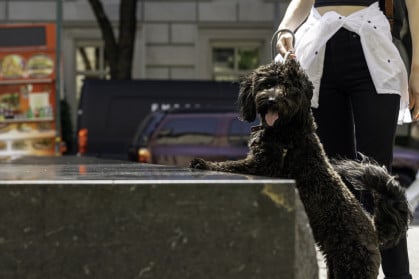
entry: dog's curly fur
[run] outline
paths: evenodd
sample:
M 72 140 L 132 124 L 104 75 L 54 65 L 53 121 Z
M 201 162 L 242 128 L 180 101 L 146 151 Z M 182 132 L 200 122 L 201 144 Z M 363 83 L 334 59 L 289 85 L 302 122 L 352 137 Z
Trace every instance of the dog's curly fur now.
M 199 158 L 193 159 L 189 167 L 193 168 L 295 179 L 298 191 L 306 210 L 316 243 L 325 256 L 329 278 L 377 279 L 381 260 L 379 246 L 392 246 L 405 236 L 411 216 L 403 189 L 397 182 L 384 168 L 366 160 L 358 161 L 336 161 L 333 166 L 327 157 L 316 133 L 316 125 L 311 112 L 310 103 L 313 92 L 313 86 L 297 61 L 291 60 L 283 64 L 273 63 L 261 66 L 241 80 L 238 100 L 241 119 L 252 122 L 258 114 L 261 119 L 261 125 L 253 128 L 249 142 L 249 153 L 245 159 L 236 161 L 210 162 Z M 372 190 L 375 202 L 375 213 L 372 220 L 344 182 L 351 184 L 354 188 Z

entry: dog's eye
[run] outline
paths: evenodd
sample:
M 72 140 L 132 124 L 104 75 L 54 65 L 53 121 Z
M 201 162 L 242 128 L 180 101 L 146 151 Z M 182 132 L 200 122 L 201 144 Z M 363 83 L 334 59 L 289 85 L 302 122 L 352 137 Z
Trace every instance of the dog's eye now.
M 272 83 L 273 84 L 264 84 L 263 88 L 260 89 L 264 90 L 268 90 L 271 89 L 275 87 L 276 86 Z
M 278 80 L 274 79 L 269 79 L 267 80 L 263 83 L 264 89 L 267 89 L 275 87 L 278 85 Z

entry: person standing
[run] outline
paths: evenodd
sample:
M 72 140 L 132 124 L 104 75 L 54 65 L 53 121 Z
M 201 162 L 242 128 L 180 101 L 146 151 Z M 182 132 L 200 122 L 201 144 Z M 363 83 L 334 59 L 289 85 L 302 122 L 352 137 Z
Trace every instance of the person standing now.
M 278 29 L 284 30 L 278 34 L 276 49 L 283 56 L 291 50 L 291 57 L 298 60 L 314 85 L 314 93 L 312 101 L 313 112 L 318 128 L 317 132 L 328 156 L 356 159 L 359 152 L 373 159 L 391 171 L 391 167 L 396 129 L 398 123 L 419 119 L 419 38 L 417 33 L 419 29 L 419 0 L 406 0 L 412 36 L 412 62 L 409 76 L 398 51 L 393 43 L 389 22 L 379 7 L 378 0 L 291 0 Z M 406 237 L 395 247 L 382 250 L 382 268 L 386 279 L 411 279 Z M 370 193 L 354 193 L 370 213 L 373 207 Z M 291 32 L 295 32 L 295 43 L 293 39 Z

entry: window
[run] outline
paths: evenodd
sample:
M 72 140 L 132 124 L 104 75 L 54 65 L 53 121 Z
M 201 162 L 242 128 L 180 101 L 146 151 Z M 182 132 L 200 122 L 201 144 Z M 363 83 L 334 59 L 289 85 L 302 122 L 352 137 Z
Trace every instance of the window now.
M 104 45 L 102 41 L 97 41 L 93 42 L 78 42 L 76 46 L 76 82 L 77 98 L 79 98 L 84 79 L 87 78 L 93 78 L 102 79 L 109 78 L 109 66 L 106 60 L 105 55 Z
M 260 63 L 260 48 L 258 44 L 245 44 L 245 43 L 233 45 L 217 43 L 213 45 L 212 50 L 213 79 L 219 81 L 234 81 L 238 80 L 239 76 L 246 74 L 251 70 L 257 67 Z

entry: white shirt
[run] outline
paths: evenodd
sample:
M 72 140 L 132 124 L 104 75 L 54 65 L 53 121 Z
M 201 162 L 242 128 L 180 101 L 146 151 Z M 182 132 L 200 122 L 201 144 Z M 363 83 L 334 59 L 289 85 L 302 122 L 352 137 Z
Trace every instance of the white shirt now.
M 312 100 L 312 107 L 317 108 L 319 105 L 319 89 L 323 70 L 326 42 L 342 27 L 359 35 L 366 60 L 374 84 L 377 92 L 381 94 L 399 94 L 401 98 L 399 118 L 399 123 L 412 121 L 408 107 L 409 98 L 408 93 L 408 78 L 406 68 L 397 48 L 393 43 L 388 20 L 379 8 L 378 1 L 369 6 L 345 17 L 333 11 L 328 12 L 321 16 L 317 10 L 313 7 L 309 16 L 306 21 L 297 31 L 295 35 L 295 53 L 302 67 L 306 72 L 314 86 L 314 92 Z

